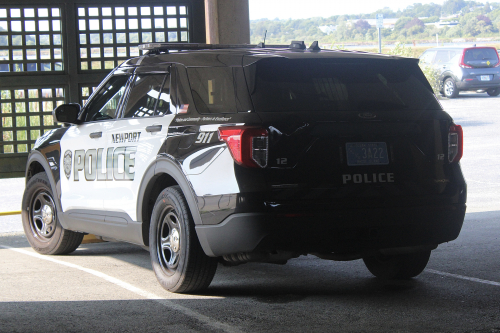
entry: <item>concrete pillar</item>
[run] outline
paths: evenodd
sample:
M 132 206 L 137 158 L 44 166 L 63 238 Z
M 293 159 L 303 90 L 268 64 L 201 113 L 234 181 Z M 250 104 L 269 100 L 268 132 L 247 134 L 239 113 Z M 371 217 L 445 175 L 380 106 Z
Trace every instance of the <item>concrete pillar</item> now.
M 206 42 L 210 44 L 246 44 L 250 43 L 249 5 L 248 0 L 205 0 L 206 35 Z

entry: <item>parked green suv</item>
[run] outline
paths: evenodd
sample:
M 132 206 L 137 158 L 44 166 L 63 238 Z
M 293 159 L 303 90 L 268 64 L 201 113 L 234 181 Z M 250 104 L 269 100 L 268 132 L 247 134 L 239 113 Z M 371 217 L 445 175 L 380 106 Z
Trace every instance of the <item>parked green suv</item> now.
M 419 59 L 421 63 L 432 66 L 440 72 L 441 91 L 442 95 L 451 98 L 457 97 L 460 91 L 477 91 L 482 92 L 486 91 L 491 96 L 498 96 L 500 93 L 500 63 L 499 56 L 496 49 L 492 47 L 437 47 L 426 50 Z

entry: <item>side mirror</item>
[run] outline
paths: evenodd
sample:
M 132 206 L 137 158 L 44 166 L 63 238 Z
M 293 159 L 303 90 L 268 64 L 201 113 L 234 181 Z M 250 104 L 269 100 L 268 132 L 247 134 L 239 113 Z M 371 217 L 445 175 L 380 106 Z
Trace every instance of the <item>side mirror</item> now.
M 76 124 L 80 121 L 78 121 L 78 116 L 81 109 L 81 105 L 74 103 L 70 103 L 72 104 L 63 104 L 57 107 L 53 110 L 53 116 L 55 121 L 61 123 L 65 123 Z

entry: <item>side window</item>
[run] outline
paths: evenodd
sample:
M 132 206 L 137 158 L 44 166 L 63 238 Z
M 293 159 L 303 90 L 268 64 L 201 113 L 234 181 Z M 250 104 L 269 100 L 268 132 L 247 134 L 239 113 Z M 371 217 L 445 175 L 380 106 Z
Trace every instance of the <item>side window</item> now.
M 125 75 L 118 75 L 110 78 L 106 83 L 91 100 L 85 109 L 85 113 L 83 121 L 87 122 L 92 121 L 96 121 L 107 120 L 116 118 L 118 106 L 125 90 L 129 76 Z
M 188 75 L 194 101 L 198 110 L 202 113 L 232 113 L 236 112 L 236 103 L 232 69 L 229 67 L 214 67 L 212 68 L 188 68 Z
M 450 63 L 455 64 L 456 64 L 460 63 L 462 55 L 463 54 L 457 53 L 459 54 L 455 54 L 450 60 Z
M 148 117 L 154 115 L 155 107 L 160 106 L 160 101 L 166 100 L 169 101 L 169 96 L 165 96 L 161 86 L 168 85 L 168 77 L 164 74 L 141 74 L 136 76 L 135 76 L 132 89 L 129 95 L 126 107 L 125 106 L 123 117 L 125 118 Z
M 426 51 L 422 56 L 420 59 L 421 62 L 424 63 L 430 64 L 434 58 L 436 51 Z
M 435 63 L 441 64 L 446 63 L 449 61 L 449 52 L 446 50 L 441 50 L 443 51 L 438 51 L 436 56 Z

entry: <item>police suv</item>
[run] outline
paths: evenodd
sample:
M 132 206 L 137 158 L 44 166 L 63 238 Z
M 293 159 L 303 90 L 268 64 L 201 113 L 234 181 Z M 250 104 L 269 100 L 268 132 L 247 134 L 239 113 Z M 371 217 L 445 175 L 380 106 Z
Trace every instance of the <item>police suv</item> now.
M 53 111 L 56 121 L 64 125 L 39 137 L 28 158 L 23 203 L 23 225 L 29 242 L 37 252 L 45 254 L 66 254 L 76 250 L 85 232 L 148 247 L 155 273 L 162 287 L 174 292 L 193 292 L 209 287 L 218 263 L 236 265 L 249 262 L 286 263 L 289 259 L 308 254 L 331 260 L 363 260 L 371 273 L 380 278 L 411 278 L 421 273 L 438 244 L 456 239 L 461 229 L 466 208 L 466 186 L 459 163 L 462 155 L 462 130 L 442 108 L 415 59 L 340 50 L 321 50 L 315 41 L 308 49 L 303 42 L 293 42 L 290 46 L 182 44 L 149 44 L 140 46 L 147 54 L 122 63 L 104 80 L 82 108 L 77 104 L 62 104 Z

